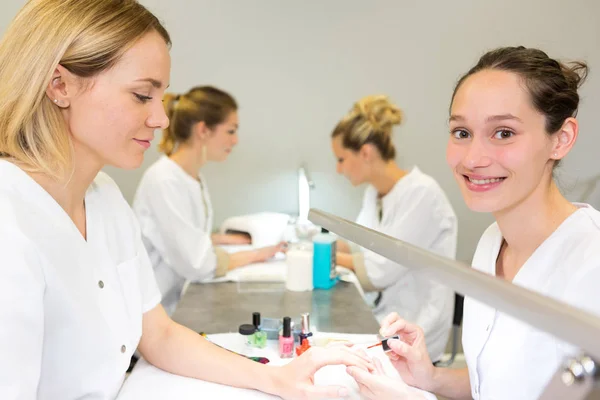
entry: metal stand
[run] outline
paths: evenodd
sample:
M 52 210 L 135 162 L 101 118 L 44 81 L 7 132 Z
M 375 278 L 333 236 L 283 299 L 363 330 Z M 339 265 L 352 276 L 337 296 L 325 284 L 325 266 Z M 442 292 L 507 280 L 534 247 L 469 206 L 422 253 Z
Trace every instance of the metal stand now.
M 550 381 L 539 400 L 600 400 L 600 375 L 597 362 L 585 355 L 575 359 L 569 360 L 566 365 L 558 370 Z

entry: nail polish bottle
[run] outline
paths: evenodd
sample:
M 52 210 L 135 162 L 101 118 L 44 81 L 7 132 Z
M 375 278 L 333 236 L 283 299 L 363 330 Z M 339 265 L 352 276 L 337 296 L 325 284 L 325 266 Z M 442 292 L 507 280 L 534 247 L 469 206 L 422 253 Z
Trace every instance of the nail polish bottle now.
M 294 339 L 291 332 L 291 317 L 283 317 L 283 328 L 279 338 L 279 350 L 281 358 L 292 358 L 294 355 Z
M 310 331 L 310 318 L 309 313 L 305 313 L 301 315 L 301 332 L 299 336 L 299 340 L 300 344 L 296 349 L 296 354 L 299 356 L 306 351 L 311 347 L 310 339 L 309 338 L 313 335 Z
M 267 333 L 261 330 L 261 316 L 259 312 L 254 312 L 252 316 L 253 324 L 255 328 L 255 332 L 253 336 L 253 345 L 258 348 L 265 348 L 267 344 Z

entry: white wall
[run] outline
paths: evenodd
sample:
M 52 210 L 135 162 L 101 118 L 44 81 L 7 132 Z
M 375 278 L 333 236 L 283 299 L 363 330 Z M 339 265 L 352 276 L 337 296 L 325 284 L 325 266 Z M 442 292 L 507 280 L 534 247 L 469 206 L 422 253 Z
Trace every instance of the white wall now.
M 240 144 L 226 163 L 208 166 L 206 171 L 215 207 L 217 223 L 227 216 L 264 210 L 293 212 L 297 209 L 296 168 L 305 160 L 316 182 L 312 205 L 352 219 L 359 209 L 361 189 L 353 188 L 335 173 L 335 163 L 329 147 L 329 135 L 336 122 L 359 97 L 373 93 L 387 93 L 406 113 L 406 122 L 397 132 L 398 161 L 404 168 L 416 164 L 439 181 L 448 194 L 459 216 L 459 259 L 469 260 L 481 232 L 491 221 L 491 216 L 475 214 L 467 210 L 445 162 L 449 98 L 456 79 L 470 67 L 485 50 L 502 45 L 540 46 L 554 57 L 587 59 L 592 68 L 591 77 L 582 90 L 583 100 L 580 113 L 581 135 L 578 144 L 563 167 L 561 181 L 566 188 L 600 173 L 596 155 L 600 145 L 600 123 L 593 115 L 600 107 L 600 33 L 600 2 L 593 0 L 510 0 L 494 1 L 466 0 L 442 1 L 392 0 L 364 1 L 354 0 L 302 1 L 259 0 L 247 1 L 225 0 L 142 0 L 165 23 L 174 40 L 171 90 L 184 91 L 196 84 L 212 84 L 231 92 L 241 105 Z M 144 169 L 126 172 L 109 169 L 129 200 Z M 0 33 L 24 0 L 11 0 L 0 3 Z M 147 155 L 144 168 L 156 159 L 159 155 L 153 148 Z

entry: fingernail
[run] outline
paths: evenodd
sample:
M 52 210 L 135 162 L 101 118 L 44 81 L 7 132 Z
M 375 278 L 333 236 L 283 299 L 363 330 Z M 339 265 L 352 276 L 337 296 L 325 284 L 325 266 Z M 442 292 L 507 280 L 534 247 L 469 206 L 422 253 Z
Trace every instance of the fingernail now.
M 345 397 L 349 396 L 349 390 L 346 388 L 342 388 L 338 391 L 338 395 L 341 397 Z

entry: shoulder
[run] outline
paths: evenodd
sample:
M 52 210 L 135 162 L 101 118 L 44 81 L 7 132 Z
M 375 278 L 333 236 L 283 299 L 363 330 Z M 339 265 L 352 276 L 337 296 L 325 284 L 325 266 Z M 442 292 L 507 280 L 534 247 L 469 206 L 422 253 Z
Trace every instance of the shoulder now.
M 416 201 L 433 209 L 433 212 L 442 218 L 449 218 L 456 219 L 454 210 L 446 194 L 437 181 L 432 177 L 422 172 L 415 166 L 408 176 L 404 177 L 407 179 L 406 192 L 412 201 Z

